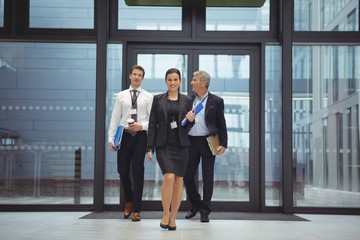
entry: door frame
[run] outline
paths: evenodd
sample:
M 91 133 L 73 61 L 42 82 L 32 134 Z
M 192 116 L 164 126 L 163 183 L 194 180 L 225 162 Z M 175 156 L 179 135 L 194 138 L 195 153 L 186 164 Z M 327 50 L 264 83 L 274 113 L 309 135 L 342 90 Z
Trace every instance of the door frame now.
M 264 74 L 260 74 L 264 71 L 263 67 L 264 61 L 264 46 L 261 44 L 231 44 L 224 46 L 220 46 L 212 44 L 162 44 L 150 44 L 128 43 L 124 45 L 125 47 L 124 56 L 123 69 L 130 69 L 132 65 L 137 64 L 137 54 L 188 54 L 188 76 L 186 76 L 188 81 L 188 94 L 191 94 L 190 82 L 192 78 L 192 73 L 198 69 L 199 65 L 199 60 L 198 56 L 201 54 L 234 54 L 250 55 L 250 79 L 249 88 L 251 113 L 249 122 L 250 126 L 249 174 L 249 202 L 222 201 L 211 201 L 213 211 L 234 211 L 257 212 L 264 210 L 265 204 L 264 170 L 263 164 L 264 160 L 262 155 L 264 145 L 262 141 L 264 134 L 263 105 L 261 101 L 263 99 L 264 91 L 261 82 L 263 82 Z M 155 201 L 143 200 L 142 206 L 143 210 L 148 210 L 157 211 L 162 209 L 161 201 Z M 188 201 L 183 201 L 180 207 L 180 211 L 185 211 L 189 209 L 190 205 Z M 124 75 L 123 88 L 127 88 L 130 83 L 124 70 Z

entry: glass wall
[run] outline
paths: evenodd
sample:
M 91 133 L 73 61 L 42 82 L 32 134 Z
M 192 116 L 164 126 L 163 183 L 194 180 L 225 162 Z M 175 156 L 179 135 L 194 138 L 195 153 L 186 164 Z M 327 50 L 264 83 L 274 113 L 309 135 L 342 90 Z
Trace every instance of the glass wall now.
M 1 139 L 0 152 L 0 204 L 91 204 L 93 200 L 94 152 L 95 98 L 96 44 L 24 43 L 16 43 L 0 42 L 0 135 Z
M 181 1 L 178 6 L 148 6 L 144 3 L 137 5 L 137 1 L 125 0 L 118 0 L 118 30 L 150 30 L 171 31 L 169 30 L 182 31 L 182 12 Z M 178 1 L 174 1 L 175 4 Z
M 215 6 L 211 4 L 216 1 L 207 1 L 206 16 L 206 30 L 209 31 L 270 31 L 270 0 L 257 1 L 253 1 L 248 6 L 247 4 L 252 1 L 249 1 L 230 1 L 226 1 L 217 1 Z M 256 6 L 250 5 L 254 3 L 260 3 Z M 232 3 L 235 6 L 231 6 Z
M 123 71 L 122 66 L 123 44 L 108 44 L 107 48 L 107 52 L 106 95 L 106 135 L 104 140 L 105 144 L 105 184 L 104 188 L 105 193 L 104 202 L 107 204 L 120 204 L 120 180 L 119 175 L 117 171 L 117 158 L 116 153 L 109 150 L 107 140 L 107 130 L 108 132 L 113 107 L 117 93 L 122 90 L 121 88 L 123 80 L 122 75 Z
M 294 15 L 294 29 L 297 31 L 359 31 L 359 0 L 338 0 L 334 1 L 326 0 L 295 0 Z
M 329 207 L 360 207 L 360 172 L 359 137 L 360 69 L 360 46 L 312 46 L 295 46 L 293 50 L 293 159 L 296 169 L 296 178 L 294 184 L 294 206 Z
M 0 0 L 0 27 L 4 27 L 4 0 Z
M 187 95 L 188 85 L 189 79 L 187 79 L 188 73 L 188 54 L 138 54 L 137 58 L 137 62 L 146 69 L 146 81 L 143 80 L 142 87 L 150 92 L 154 95 L 166 92 L 167 90 L 167 86 L 165 82 L 165 74 L 167 70 L 174 67 L 180 70 L 181 74 L 181 78 L 180 93 Z M 156 153 L 153 157 L 152 163 L 149 164 L 146 159 L 145 168 L 145 178 L 143 199 L 148 200 L 161 200 L 161 189 L 163 177 L 161 170 L 157 162 Z M 186 198 L 185 189 L 184 187 L 182 196 L 184 201 Z
M 59 1 L 37 0 L 30 0 L 30 17 L 29 22 L 30 28 L 49 28 L 90 29 L 94 29 L 94 0 L 63 0 Z
M 187 78 L 188 54 L 138 54 L 136 63 L 143 66 L 145 70 L 145 76 L 142 84 L 142 88 L 155 95 L 167 91 L 167 87 L 165 83 L 165 74 L 168 69 L 174 67 L 179 68 L 182 78 L 180 92 L 187 95 L 187 88 L 188 80 Z M 108 130 L 112 112 L 113 106 L 117 93 L 122 90 L 121 85 L 123 81 L 127 81 L 127 79 L 122 79 L 122 45 L 110 44 L 108 48 L 107 85 L 107 97 L 106 130 Z M 109 151 L 106 143 L 106 175 L 105 198 L 105 203 L 112 204 L 119 204 L 120 188 L 120 180 L 117 171 L 117 157 L 116 153 Z M 161 200 L 161 188 L 163 176 L 156 160 L 155 155 L 150 165 L 144 155 L 145 173 L 145 179 L 143 196 L 143 200 Z M 183 196 L 185 201 L 186 194 L 184 190 Z M 127 69 L 125 74 L 129 75 L 129 69 Z
M 93 193 L 94 175 L 100 178 L 102 168 L 93 169 L 105 162 L 105 204 L 119 204 L 120 182 L 116 166 L 116 154 L 110 152 L 102 129 L 95 129 L 95 119 L 106 119 L 103 127 L 107 130 L 116 94 L 129 84 L 128 69 L 121 69 L 137 54 L 136 62 L 144 66 L 146 71 L 143 87 L 154 94 L 165 91 L 164 74 L 167 68 L 178 67 L 184 76 L 180 92 L 187 94 L 189 90 L 188 67 L 208 69 L 212 77 L 211 90 L 224 98 L 228 122 L 229 148 L 224 156 L 219 156 L 216 162 L 214 201 L 227 202 L 226 207 L 239 206 L 243 209 L 252 204 L 262 210 L 263 205 L 282 210 L 283 201 L 287 211 L 294 210 L 287 207 L 293 199 L 293 207 L 309 207 L 313 211 L 326 211 L 322 207 L 329 207 L 338 212 L 360 207 L 359 138 L 359 65 L 359 0 L 264 0 L 244 1 L 222 0 L 193 1 L 81 0 L 30 0 L 22 1 L 0 0 L 0 205 L 17 204 L 18 209 L 30 204 L 30 209 L 47 204 L 60 205 L 58 209 L 74 205 L 93 204 L 93 196 L 103 198 L 102 185 Z M 144 198 L 152 206 L 160 203 L 160 187 L 162 177 L 155 159 L 152 164 L 146 164 Z M 284 81 L 292 81 L 292 119 L 282 116 L 283 105 L 287 109 L 290 99 L 285 103 L 281 102 L 283 96 L 288 97 L 287 89 L 282 89 Z M 249 145 L 249 136 L 261 137 L 261 146 L 255 146 L 261 159 L 251 159 L 252 149 Z M 261 71 L 256 72 L 262 82 L 253 84 L 248 69 L 250 57 L 250 66 L 257 63 Z M 265 109 L 250 111 L 249 92 L 256 93 L 254 106 L 261 105 Z M 96 28 L 108 32 L 107 38 L 97 31 L 87 31 L 86 36 L 79 36 L 79 30 Z M 96 51 L 107 47 L 107 62 L 97 59 Z M 249 52 L 237 51 L 248 47 L 259 51 L 254 63 Z M 260 129 L 251 129 L 250 115 L 262 120 L 254 125 L 263 124 Z M 289 61 L 289 45 L 293 45 L 292 79 L 290 66 L 284 62 Z M 293 30 L 308 32 L 289 39 L 285 33 Z M 282 137 L 292 135 L 292 156 L 286 142 Z M 98 153 L 105 152 L 105 156 L 94 155 L 95 139 L 105 141 L 96 147 Z M 284 24 L 282 16 L 292 17 L 294 12 L 294 24 Z M 293 159 L 293 168 L 282 159 L 284 153 Z M 283 179 L 282 171 L 292 172 L 293 179 Z M 293 127 L 284 130 L 282 124 L 292 120 Z M 294 190 L 291 196 L 287 195 L 291 181 Z M 95 111 L 95 106 L 102 106 L 105 100 L 106 108 Z M 102 209 L 100 200 L 93 209 Z M 326 35 L 318 35 L 318 31 L 327 31 Z M 254 188 L 248 188 L 249 182 L 254 183 Z M 256 189 L 253 196 L 248 189 Z M 106 67 L 106 79 L 102 79 Z M 161 49 L 150 48 L 161 45 Z M 248 90 L 249 85 L 257 88 Z M 147 4 L 139 7 L 139 2 Z
M 250 72 L 250 58 L 253 56 L 246 54 L 241 55 L 209 54 L 201 54 L 199 57 L 199 68 L 208 72 L 211 77 L 209 91 L 214 94 L 223 98 L 225 107 L 224 111 L 227 126 L 228 140 L 228 147 L 224 154 L 216 156 L 214 175 L 214 189 L 212 201 L 240 201 L 247 202 L 250 198 L 250 153 L 250 133 L 253 129 L 250 129 L 250 114 L 254 111 L 250 109 L 250 83 L 251 79 Z M 199 170 L 199 191 L 202 195 L 203 184 L 202 175 L 202 169 L 200 165 Z
M 270 46 L 266 46 L 265 74 L 265 147 L 264 151 L 265 161 L 265 206 L 280 206 L 281 202 L 280 200 L 281 194 L 281 161 L 282 143 L 281 138 L 282 130 L 281 113 L 282 115 L 281 105 L 281 94 L 282 72 L 281 65 L 282 67 L 281 58 L 281 46 Z

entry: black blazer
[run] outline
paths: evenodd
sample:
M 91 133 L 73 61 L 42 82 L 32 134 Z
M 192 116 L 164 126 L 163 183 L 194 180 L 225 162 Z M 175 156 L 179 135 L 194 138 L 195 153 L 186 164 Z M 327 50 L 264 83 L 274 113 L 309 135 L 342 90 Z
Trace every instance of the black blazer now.
M 156 95 L 155 94 L 153 101 L 149 121 L 147 143 L 147 151 L 153 151 L 155 147 L 161 147 L 166 145 L 167 135 L 167 129 L 169 124 L 167 116 L 168 92 Z M 189 122 L 182 128 L 181 123 L 187 113 L 192 109 L 192 99 L 189 97 L 180 93 L 179 94 L 179 117 L 177 122 L 178 124 L 180 143 L 182 147 L 190 146 L 190 142 L 188 137 L 188 133 L 194 123 Z
M 222 98 L 215 95 L 209 92 L 205 108 L 205 121 L 206 125 L 209 130 L 211 135 L 219 134 L 220 144 L 222 146 L 226 148 L 227 148 L 228 143 L 228 139 L 226 122 L 224 112 L 224 102 Z M 194 100 L 196 95 L 192 95 L 192 99 Z

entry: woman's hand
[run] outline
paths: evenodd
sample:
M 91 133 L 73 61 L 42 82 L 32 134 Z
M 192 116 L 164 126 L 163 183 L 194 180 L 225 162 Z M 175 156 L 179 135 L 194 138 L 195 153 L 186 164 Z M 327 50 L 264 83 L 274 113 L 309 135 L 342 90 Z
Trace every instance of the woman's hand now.
M 150 151 L 147 153 L 148 163 L 150 163 L 152 162 L 152 151 Z

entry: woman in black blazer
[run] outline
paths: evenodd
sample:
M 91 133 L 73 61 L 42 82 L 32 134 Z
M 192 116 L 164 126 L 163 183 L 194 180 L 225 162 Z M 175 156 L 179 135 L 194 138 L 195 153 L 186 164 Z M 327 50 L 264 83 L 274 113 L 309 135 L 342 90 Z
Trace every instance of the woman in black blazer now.
M 180 93 L 179 89 L 181 81 L 181 75 L 179 70 L 175 68 L 170 68 L 165 75 L 165 79 L 168 89 L 165 93 L 154 96 L 152 107 L 149 120 L 147 144 L 148 160 L 152 161 L 152 154 L 156 148 L 156 157 L 164 177 L 161 196 L 162 200 L 163 214 L 160 224 L 161 228 L 172 230 L 176 230 L 176 225 L 175 221 L 177 213 L 181 203 L 183 188 L 183 177 L 185 172 L 188 159 L 190 142 L 188 136 L 188 132 L 194 123 L 194 116 L 191 112 L 192 104 L 192 99 L 189 97 Z M 182 127 L 182 121 L 185 117 L 188 119 L 187 123 Z

